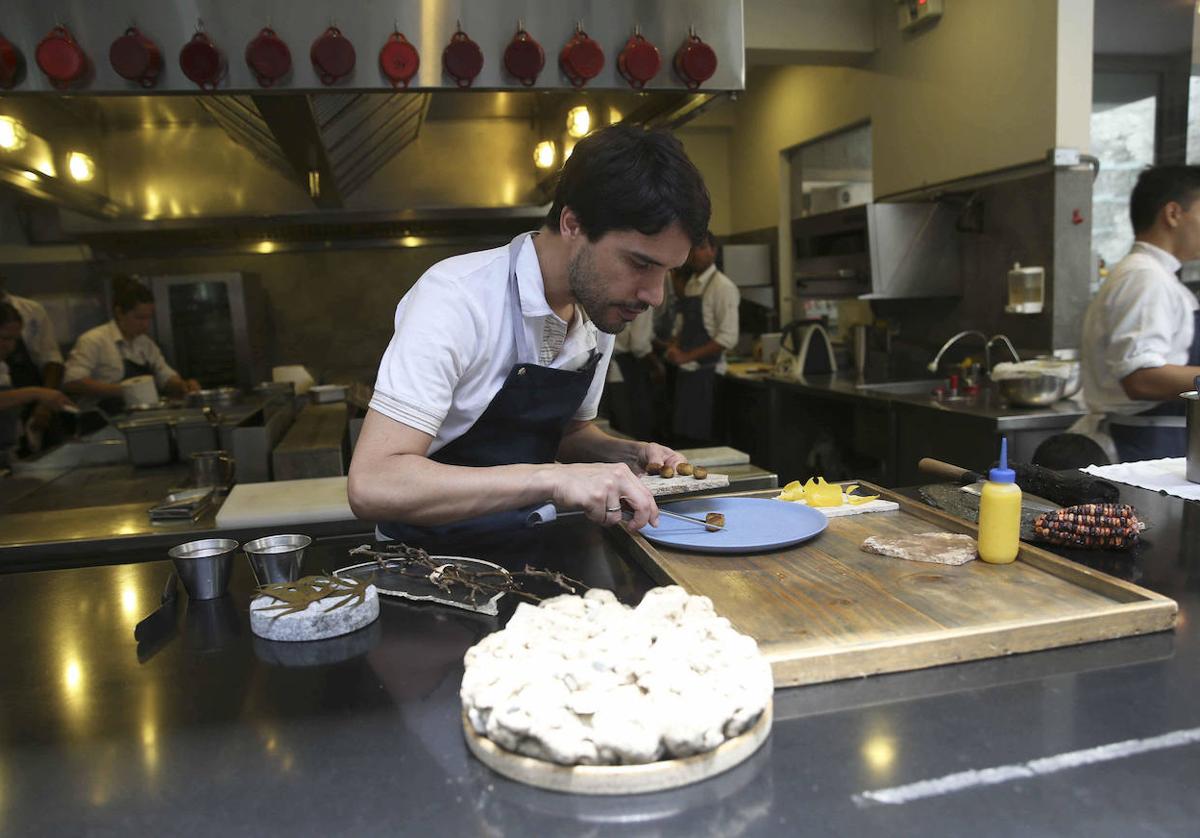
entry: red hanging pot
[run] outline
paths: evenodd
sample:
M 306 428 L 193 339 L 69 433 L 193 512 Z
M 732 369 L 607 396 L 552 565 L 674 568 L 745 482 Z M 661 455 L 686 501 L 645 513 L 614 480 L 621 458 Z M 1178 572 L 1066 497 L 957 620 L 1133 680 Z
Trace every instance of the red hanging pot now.
M 292 64 L 290 50 L 285 42 L 269 27 L 265 27 L 248 43 L 245 53 L 245 60 L 262 88 L 271 87 L 290 72 Z
M 146 88 L 153 87 L 162 68 L 162 57 L 157 45 L 135 27 L 130 27 L 110 45 L 109 61 L 115 72 L 127 80 L 135 82 Z
M 691 90 L 697 88 L 715 73 L 718 61 L 715 52 L 693 32 L 686 39 L 674 56 L 674 66 L 678 75 Z
M 225 68 L 224 55 L 205 32 L 197 32 L 192 38 L 180 51 L 179 61 L 181 69 L 185 75 L 202 89 L 211 90 L 216 88 L 224 74 Z
M 23 63 L 21 55 L 14 45 L 0 35 L 0 88 L 10 89 L 20 80 Z
M 484 61 L 483 53 L 477 43 L 472 40 L 460 29 L 453 36 L 443 52 L 443 66 L 447 73 L 454 79 L 459 87 L 469 87 L 482 69 Z
M 35 55 L 37 64 L 55 88 L 64 89 L 86 76 L 89 66 L 87 56 L 66 28 L 61 26 L 55 26 L 37 45 Z
M 567 41 L 560 53 L 560 67 L 573 86 L 577 88 L 581 87 L 601 72 L 604 62 L 604 53 L 599 44 L 588 36 L 581 28 L 577 28 L 575 35 Z
M 618 56 L 618 70 L 633 88 L 641 89 L 658 74 L 661 65 L 661 59 L 659 51 L 656 46 L 642 36 L 639 31 L 631 36 Z
M 351 42 L 335 26 L 331 26 L 313 42 L 310 51 L 310 59 L 316 72 L 324 84 L 330 85 L 353 72 L 356 60 L 356 52 Z
M 419 69 L 419 53 L 401 32 L 393 32 L 380 50 L 379 61 L 381 70 L 394 87 L 406 87 Z
M 509 74 L 516 78 L 525 86 L 532 86 L 536 81 L 545 64 L 544 48 L 523 28 L 519 28 L 514 37 L 505 50 L 503 58 L 504 65 Z

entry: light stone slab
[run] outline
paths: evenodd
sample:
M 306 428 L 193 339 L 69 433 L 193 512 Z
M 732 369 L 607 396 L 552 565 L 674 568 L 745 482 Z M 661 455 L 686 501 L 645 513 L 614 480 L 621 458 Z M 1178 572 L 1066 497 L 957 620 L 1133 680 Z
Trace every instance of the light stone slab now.
M 296 613 L 282 613 L 264 609 L 282 602 L 273 597 L 261 594 L 252 599 L 250 607 L 250 622 L 253 633 L 266 639 L 280 641 L 307 641 L 324 639 L 351 633 L 373 622 L 379 615 L 379 602 L 377 590 L 374 585 L 369 585 L 362 603 L 348 603 L 339 607 L 334 607 L 341 597 L 326 598 L 312 603 L 304 610 Z
M 977 541 L 969 535 L 944 532 L 930 532 L 912 535 L 891 537 L 871 536 L 862 543 L 862 549 L 867 552 L 901 559 L 958 566 L 974 560 L 977 554 Z

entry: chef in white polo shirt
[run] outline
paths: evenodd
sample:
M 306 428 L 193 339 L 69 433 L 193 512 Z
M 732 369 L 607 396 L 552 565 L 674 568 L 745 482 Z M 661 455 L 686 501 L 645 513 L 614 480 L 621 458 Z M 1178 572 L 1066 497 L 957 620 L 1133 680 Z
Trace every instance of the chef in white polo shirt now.
M 1130 211 L 1136 241 L 1130 253 L 1115 266 L 1085 315 L 1082 343 L 1083 394 L 1091 415 L 1072 429 L 1090 434 L 1121 462 L 1186 455 L 1186 426 L 1180 393 L 1195 389 L 1195 378 L 1200 375 L 1200 302 L 1177 276 L 1182 261 L 1200 259 L 1200 166 L 1162 166 L 1143 171 L 1132 193 Z
M 507 246 L 451 258 L 431 267 L 398 304 L 394 335 L 382 359 L 373 398 L 351 462 L 348 493 L 351 506 L 359 518 L 376 521 L 383 536 L 415 543 L 439 536 L 514 529 L 524 525 L 533 509 L 551 500 L 559 510 L 578 509 L 600 524 L 621 522 L 623 504 L 632 510 L 631 529 L 657 522 L 657 506 L 637 476 L 649 463 L 678 464 L 683 458 L 663 445 L 610 437 L 593 425 L 615 334 L 662 298 L 665 272 L 683 263 L 692 245 L 704 236 L 711 204 L 701 176 L 671 134 L 616 124 L 580 140 L 561 170 L 551 210 L 539 231 L 519 235 Z
M 145 286 L 130 277 L 117 277 L 113 284 L 113 319 L 84 333 L 79 337 L 66 362 L 63 390 L 79 397 L 82 406 L 98 405 L 110 413 L 123 411 L 124 407 L 121 384 L 124 379 L 145 375 L 152 375 L 159 391 L 176 396 L 199 390 L 200 384 L 194 379 L 183 379 L 167 362 L 158 346 L 149 335 L 154 313 L 153 295 Z

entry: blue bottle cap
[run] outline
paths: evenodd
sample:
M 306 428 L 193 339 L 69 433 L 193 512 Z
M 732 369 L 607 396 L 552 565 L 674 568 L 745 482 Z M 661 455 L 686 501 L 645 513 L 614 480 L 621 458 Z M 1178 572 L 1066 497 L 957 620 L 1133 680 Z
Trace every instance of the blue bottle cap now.
M 988 481 L 999 483 L 1015 483 L 1015 471 L 1007 467 L 1007 438 L 1002 436 L 999 463 L 998 467 L 989 470 Z

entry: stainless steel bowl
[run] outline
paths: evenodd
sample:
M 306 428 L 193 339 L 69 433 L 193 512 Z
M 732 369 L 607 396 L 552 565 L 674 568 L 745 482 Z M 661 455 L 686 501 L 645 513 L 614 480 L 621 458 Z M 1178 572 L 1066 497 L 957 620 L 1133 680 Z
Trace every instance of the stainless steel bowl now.
M 241 391 L 235 387 L 226 386 L 201 390 L 187 394 L 185 400 L 187 405 L 193 407 L 229 407 L 238 403 L 241 398 Z
M 292 582 L 299 578 L 302 561 L 305 550 L 313 541 L 310 537 L 300 534 L 284 534 L 264 537 L 248 542 L 242 546 L 259 586 L 280 582 Z
M 1057 376 L 1046 374 L 1039 374 L 1003 379 L 996 382 L 1003 398 L 1012 405 L 1026 407 L 1044 406 L 1052 404 L 1063 397 L 1067 380 Z
M 197 600 L 213 599 L 224 595 L 228 585 L 235 553 L 239 543 L 231 539 L 212 538 L 188 542 L 172 548 L 168 553 L 190 598 Z
M 1070 373 L 1065 380 L 1063 398 L 1070 398 L 1079 392 L 1082 386 L 1082 366 L 1078 358 L 1066 358 L 1061 355 L 1068 351 L 1062 351 L 1056 356 L 1039 356 L 1036 360 L 1044 364 L 1052 364 Z

